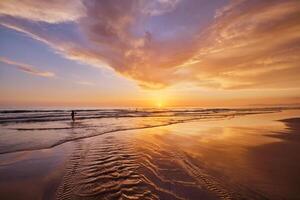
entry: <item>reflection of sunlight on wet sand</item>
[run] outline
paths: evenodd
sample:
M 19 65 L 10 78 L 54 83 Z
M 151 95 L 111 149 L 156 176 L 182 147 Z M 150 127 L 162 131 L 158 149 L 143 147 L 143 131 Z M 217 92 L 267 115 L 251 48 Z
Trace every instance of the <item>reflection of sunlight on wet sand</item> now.
M 76 198 L 80 195 L 102 199 L 108 196 L 114 198 L 118 197 L 158 199 L 262 199 L 266 198 L 279 199 L 291 193 L 294 198 L 299 193 L 294 183 L 298 181 L 296 173 L 300 167 L 299 149 L 299 143 L 297 134 L 291 134 L 291 124 L 277 120 L 299 116 L 299 111 L 287 111 L 269 114 L 258 114 L 252 115 L 239 112 L 234 117 L 226 115 L 219 117 L 214 112 L 206 118 L 196 118 L 192 115 L 192 121 L 188 120 L 184 114 L 177 115 L 173 113 L 169 116 L 160 117 L 162 109 L 156 109 L 157 116 L 92 119 L 73 122 L 68 121 L 58 122 L 25 123 L 24 127 L 18 124 L 6 127 L 8 131 L 2 135 L 2 139 L 9 148 L 15 144 L 19 147 L 26 145 L 28 140 L 33 145 L 42 145 L 47 142 L 68 137 L 72 140 L 54 148 L 15 153 L 3 154 L 0 165 L 8 165 L 0 171 L 5 178 L 8 171 L 15 168 L 23 172 L 15 175 L 21 180 L 24 174 L 30 174 L 31 180 L 34 174 L 40 170 L 42 175 L 38 179 L 43 178 L 46 173 L 51 177 L 57 177 L 56 174 L 50 174 L 48 168 L 52 170 L 53 163 L 63 163 L 66 156 L 70 156 L 63 179 L 59 185 L 58 199 Z M 22 186 L 28 184 L 18 180 L 11 182 L 12 188 L 17 188 L 22 193 L 28 193 Z M 2 181 L 4 185 L 8 185 L 6 178 Z M 57 185 L 59 180 L 54 178 Z M 55 170 L 61 174 L 62 170 Z M 33 161 L 36 157 L 38 162 Z M 63 159 L 59 162 L 61 155 Z
M 204 172 L 218 178 L 218 182 L 223 184 L 215 187 L 224 188 L 229 184 L 231 189 L 241 190 L 235 192 L 243 193 L 247 196 L 250 189 L 259 193 L 263 190 L 270 193 L 276 197 L 280 197 L 280 191 L 276 191 L 276 186 L 271 182 L 277 178 L 268 176 L 264 170 L 258 166 L 263 165 L 267 170 L 272 170 L 273 166 L 268 163 L 261 163 L 260 154 L 254 154 L 257 156 L 253 158 L 253 148 L 271 144 L 279 143 L 283 140 L 277 137 L 269 137 L 278 132 L 286 132 L 286 127 L 283 123 L 275 120 L 294 117 L 292 116 L 299 116 L 299 111 L 285 111 L 280 113 L 244 116 L 234 118 L 227 120 L 205 121 L 187 123 L 138 131 L 132 136 L 139 142 L 136 142 L 136 147 L 139 151 L 151 156 L 154 160 L 158 154 L 161 158 L 165 154 L 178 163 L 182 162 L 181 159 L 188 163 L 190 162 L 204 170 Z M 182 156 L 177 157 L 169 156 L 173 154 Z

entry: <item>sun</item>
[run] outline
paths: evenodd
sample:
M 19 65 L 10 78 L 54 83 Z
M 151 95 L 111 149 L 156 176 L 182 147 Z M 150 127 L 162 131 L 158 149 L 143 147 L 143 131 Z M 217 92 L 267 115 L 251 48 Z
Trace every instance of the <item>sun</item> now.
M 163 107 L 163 103 L 160 101 L 158 101 L 156 105 L 158 108 L 162 108 Z
M 149 96 L 149 100 L 151 101 L 151 105 L 155 108 L 165 108 L 169 103 L 169 99 L 170 99 L 167 92 L 162 90 L 158 90 L 160 91 L 151 91 L 150 95 Z
M 156 106 L 158 108 L 162 108 L 166 106 L 166 99 L 161 97 L 161 96 L 157 98 L 154 100 L 155 107 Z

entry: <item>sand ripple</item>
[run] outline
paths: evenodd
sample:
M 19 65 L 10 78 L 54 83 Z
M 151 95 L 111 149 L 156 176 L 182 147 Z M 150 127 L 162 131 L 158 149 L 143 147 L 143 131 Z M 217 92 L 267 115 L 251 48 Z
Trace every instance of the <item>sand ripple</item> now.
M 118 141 L 113 137 L 107 137 L 102 141 L 89 144 L 79 145 L 70 162 L 65 176 L 57 194 L 57 199 L 159 199 L 157 195 L 154 192 L 153 187 L 143 175 L 138 172 L 139 164 L 137 160 L 138 155 L 134 153 L 132 149 Z
M 126 140 L 111 136 L 84 141 L 78 141 L 77 146 L 67 168 L 66 173 L 60 186 L 57 193 L 57 199 L 265 199 L 260 195 L 239 186 L 231 185 L 227 185 L 219 179 L 200 166 L 194 164 L 192 160 L 182 152 L 179 152 L 174 149 L 170 150 L 167 145 L 157 144 L 151 142 L 141 141 L 133 139 Z

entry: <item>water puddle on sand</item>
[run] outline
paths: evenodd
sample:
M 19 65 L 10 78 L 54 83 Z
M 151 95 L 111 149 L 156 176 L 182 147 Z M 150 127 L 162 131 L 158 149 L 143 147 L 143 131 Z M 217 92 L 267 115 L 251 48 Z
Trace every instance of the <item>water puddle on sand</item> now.
M 64 145 L 49 149 L 48 149 L 10 153 L 0 155 L 0 199 L 6 199 L 21 200 L 25 199 L 36 200 L 43 199 L 45 200 L 50 199 L 55 199 L 56 191 L 62 180 L 62 177 L 64 173 L 67 161 L 72 153 L 73 145 L 72 143 L 67 143 Z

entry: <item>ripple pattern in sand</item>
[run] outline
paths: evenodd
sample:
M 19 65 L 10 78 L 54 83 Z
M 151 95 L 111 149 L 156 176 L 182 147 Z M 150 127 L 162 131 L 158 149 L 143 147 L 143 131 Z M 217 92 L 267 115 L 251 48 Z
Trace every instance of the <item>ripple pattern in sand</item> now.
M 57 199 L 160 199 L 159 196 L 165 197 L 168 199 L 183 199 L 168 191 L 159 188 L 144 175 L 140 173 L 140 169 L 141 165 L 138 161 L 139 153 L 134 152 L 130 145 L 111 136 L 109 136 L 100 141 L 94 141 L 90 143 L 83 143 L 78 142 L 78 146 L 71 159 L 62 182 L 57 193 Z
M 164 187 L 173 193 L 186 199 L 223 199 L 227 200 L 234 199 L 268 199 L 262 193 L 251 189 L 244 185 L 237 184 L 224 180 L 199 163 L 195 164 L 192 157 L 191 158 L 185 153 L 176 148 L 173 144 L 154 142 L 155 141 L 148 142 L 143 139 L 143 141 L 136 141 L 136 143 L 144 145 L 136 145 L 137 147 L 136 151 L 143 152 L 143 156 L 140 157 L 141 161 L 139 162 L 143 167 L 144 172 L 148 177 L 153 182 L 160 187 Z
M 77 146 L 67 168 L 66 173 L 60 186 L 57 193 L 57 199 L 125 199 L 229 199 L 266 199 L 261 195 L 249 190 L 245 187 L 234 185 L 229 185 L 211 174 L 203 167 L 194 164 L 192 160 L 182 152 L 178 151 L 168 144 L 157 144 L 133 138 L 127 139 L 116 137 L 116 133 L 109 136 L 96 138 L 87 140 L 77 141 Z

